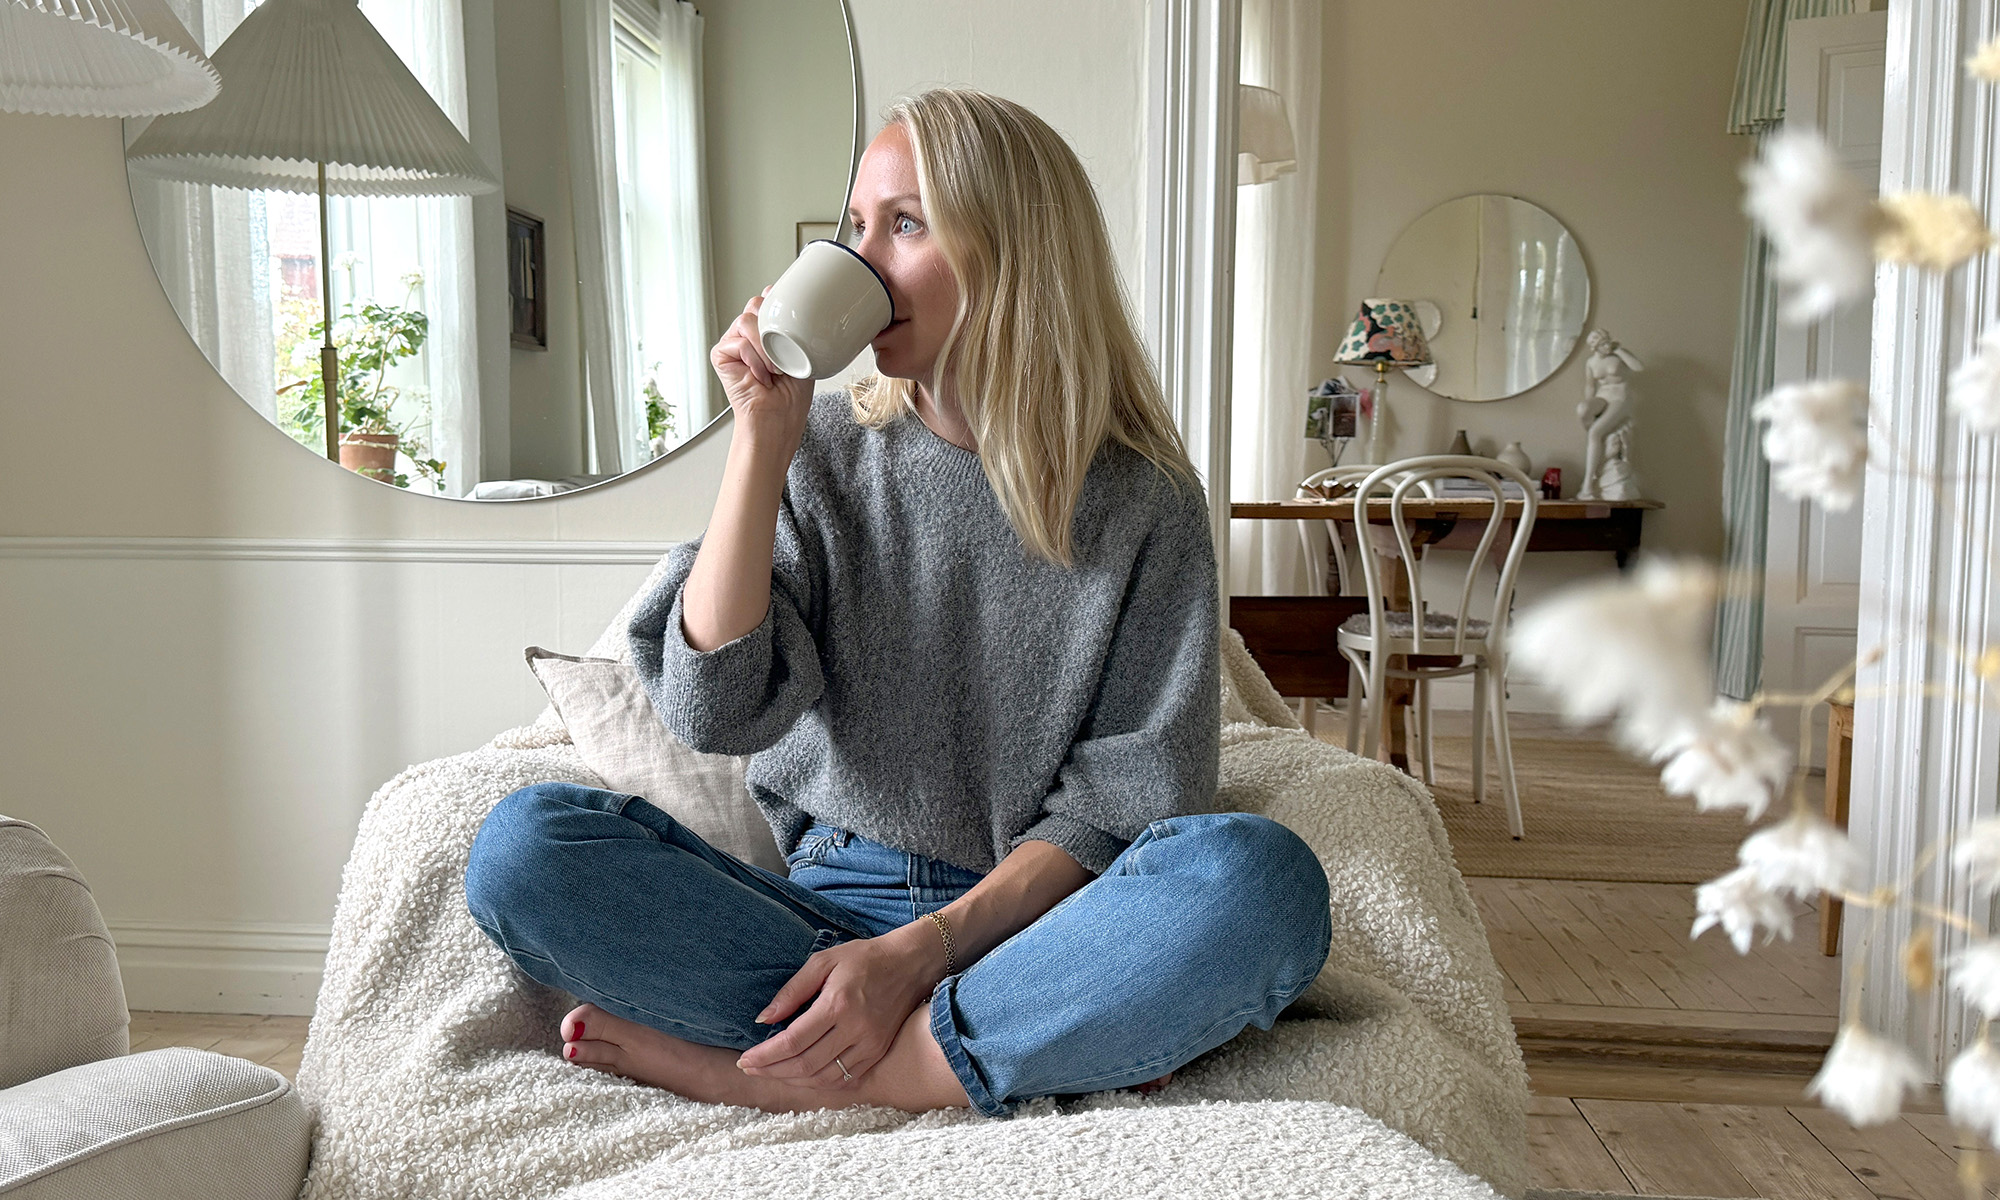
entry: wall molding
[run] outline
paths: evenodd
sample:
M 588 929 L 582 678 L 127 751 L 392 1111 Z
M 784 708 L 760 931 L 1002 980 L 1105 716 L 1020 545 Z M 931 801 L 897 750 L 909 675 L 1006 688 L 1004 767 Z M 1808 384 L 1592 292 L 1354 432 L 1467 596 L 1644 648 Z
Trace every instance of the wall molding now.
M 506 541 L 459 539 L 341 539 L 182 537 L 0 536 L 0 559 L 158 560 L 163 561 L 295 561 L 566 565 L 652 565 L 676 543 L 670 542 Z
M 252 923 L 192 923 L 134 920 L 108 921 L 130 1010 L 160 1011 L 310 1015 L 322 982 L 331 929 L 320 925 Z

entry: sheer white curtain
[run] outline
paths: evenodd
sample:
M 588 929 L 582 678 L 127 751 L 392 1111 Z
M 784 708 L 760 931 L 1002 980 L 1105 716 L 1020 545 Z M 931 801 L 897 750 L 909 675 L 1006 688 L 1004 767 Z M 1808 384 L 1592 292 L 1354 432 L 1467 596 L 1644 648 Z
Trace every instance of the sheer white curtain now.
M 446 491 L 463 496 L 481 479 L 480 390 L 473 217 L 471 197 L 454 196 L 349 202 L 386 207 L 408 205 L 407 220 L 414 231 L 414 252 L 423 280 L 416 299 L 430 319 L 426 351 L 433 455 L 446 463 Z M 469 131 L 464 26 L 460 0 L 362 0 L 361 8 L 463 134 Z M 379 278 L 376 295 L 392 294 Z
M 619 306 L 625 292 L 617 170 L 613 0 L 561 0 L 565 106 L 578 273 L 585 383 L 591 428 L 587 466 L 591 472 L 614 473 L 626 469 L 634 451 L 627 449 L 644 425 L 634 428 L 633 408 L 639 388 L 632 369 L 633 356 Z
M 701 70 L 703 21 L 692 5 L 672 0 L 562 0 L 565 88 L 593 471 L 608 474 L 640 466 L 651 459 L 643 387 L 651 379 L 674 412 L 668 443 L 684 439 L 707 395 L 706 356 L 710 323 L 708 226 L 704 199 Z
M 368 295 L 381 301 L 411 293 L 410 301 L 430 318 L 421 378 L 430 400 L 430 446 L 433 456 L 446 462 L 445 491 L 454 496 L 466 495 L 481 478 L 480 383 L 472 200 L 467 196 L 336 200 L 335 227 L 339 232 L 345 214 L 351 244 L 334 248 L 353 250 L 367 271 Z M 463 15 L 460 0 L 361 0 L 361 9 L 463 134 L 469 130 Z M 404 282 L 414 268 L 423 278 L 413 291 Z
M 162 286 L 199 346 L 229 384 L 269 419 L 276 420 L 276 368 L 268 227 L 262 197 L 255 193 L 172 181 L 140 173 L 131 178 L 136 210 Z M 205 51 L 212 52 L 232 32 L 250 6 L 242 0 L 173 0 L 172 7 Z M 142 132 L 147 122 L 126 123 L 127 143 Z
M 1310 356 L 1320 84 L 1321 6 L 1317 0 L 1245 0 L 1242 13 L 1241 82 L 1275 89 L 1283 98 L 1293 129 L 1299 168 L 1270 182 L 1238 188 L 1231 478 L 1233 498 L 1241 500 L 1289 499 L 1304 473 L 1306 393 L 1316 381 Z M 1231 521 L 1229 579 L 1232 594 L 1287 594 L 1305 590 L 1304 565 L 1296 523 L 1277 521 Z
M 668 252 L 667 309 L 653 324 L 658 353 L 648 356 L 664 364 L 658 378 L 661 393 L 674 401 L 675 425 L 666 438 L 670 444 L 686 439 L 706 423 L 711 382 L 708 352 L 712 339 L 710 232 L 706 204 L 702 58 L 704 21 L 691 2 L 662 0 L 660 32 L 664 141 L 662 148 L 669 164 L 663 214 Z

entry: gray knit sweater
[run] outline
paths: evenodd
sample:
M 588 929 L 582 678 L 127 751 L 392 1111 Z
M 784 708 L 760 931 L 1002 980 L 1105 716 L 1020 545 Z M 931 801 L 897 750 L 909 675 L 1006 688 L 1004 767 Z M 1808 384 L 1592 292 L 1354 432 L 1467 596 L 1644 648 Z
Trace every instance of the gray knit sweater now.
M 984 873 L 1024 839 L 1047 840 L 1099 874 L 1152 820 L 1209 809 L 1218 780 L 1219 714 L 1217 579 L 1205 498 L 1196 486 L 1172 479 L 1131 448 L 1108 442 L 1089 469 L 1073 522 L 1075 567 L 1065 569 L 1025 553 L 975 455 L 938 436 L 912 414 L 876 431 L 856 424 L 844 391 L 816 396 L 801 447 L 790 464 L 777 522 L 771 606 L 760 627 L 707 653 L 690 649 L 683 634 L 681 593 L 701 540 L 683 543 L 628 627 L 634 665 L 666 727 L 694 750 L 751 755 L 745 781 L 782 847 L 792 848 L 815 819 L 908 851 Z

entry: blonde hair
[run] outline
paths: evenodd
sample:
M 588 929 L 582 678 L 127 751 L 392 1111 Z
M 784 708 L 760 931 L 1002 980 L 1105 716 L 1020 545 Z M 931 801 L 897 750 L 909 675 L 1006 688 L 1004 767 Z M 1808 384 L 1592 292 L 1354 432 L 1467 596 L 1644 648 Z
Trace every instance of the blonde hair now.
M 1128 311 L 1098 201 L 1078 158 L 1058 133 L 1020 104 L 970 89 L 937 89 L 894 102 L 884 119 L 905 128 L 913 146 L 919 194 L 932 235 L 961 289 L 958 310 L 938 358 L 937 383 L 954 395 L 975 437 L 982 466 L 1002 509 L 1029 553 L 1072 566 L 1072 521 L 1088 469 L 1107 439 L 1123 443 L 1190 487 L 1200 484 Z M 851 396 L 856 421 L 876 429 L 915 410 L 915 381 L 875 376 L 856 382 Z

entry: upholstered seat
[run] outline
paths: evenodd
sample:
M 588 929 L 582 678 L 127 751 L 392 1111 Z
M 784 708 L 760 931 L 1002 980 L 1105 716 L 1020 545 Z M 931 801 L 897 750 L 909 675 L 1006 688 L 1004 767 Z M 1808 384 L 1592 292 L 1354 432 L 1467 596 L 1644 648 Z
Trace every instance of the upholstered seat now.
M 70 1068 L 0 1091 L 0 1192 L 13 1200 L 109 1200 L 123 1196 L 155 1200 L 288 1200 L 296 1194 L 307 1167 L 311 1144 L 311 1119 L 296 1089 L 278 1072 L 241 1059 L 190 1048 L 170 1048 L 104 1059 Z
M 1451 639 L 1458 633 L 1458 619 L 1448 614 L 1426 613 L 1423 637 Z M 1391 638 L 1408 638 L 1412 636 L 1413 616 L 1409 612 L 1391 611 L 1385 615 L 1384 623 Z M 1340 625 L 1340 632 L 1359 637 L 1373 637 L 1369 613 L 1355 613 Z M 1485 639 L 1491 626 L 1489 621 L 1474 618 L 1467 621 L 1465 630 L 1467 639 Z
M 244 1060 L 184 1047 L 128 1055 L 128 1014 L 114 946 L 84 877 L 39 827 L 0 816 L 0 1194 L 11 1200 L 286 1200 L 297 1194 L 310 1151 L 312 1119 L 298 1092 L 277 1072 Z

